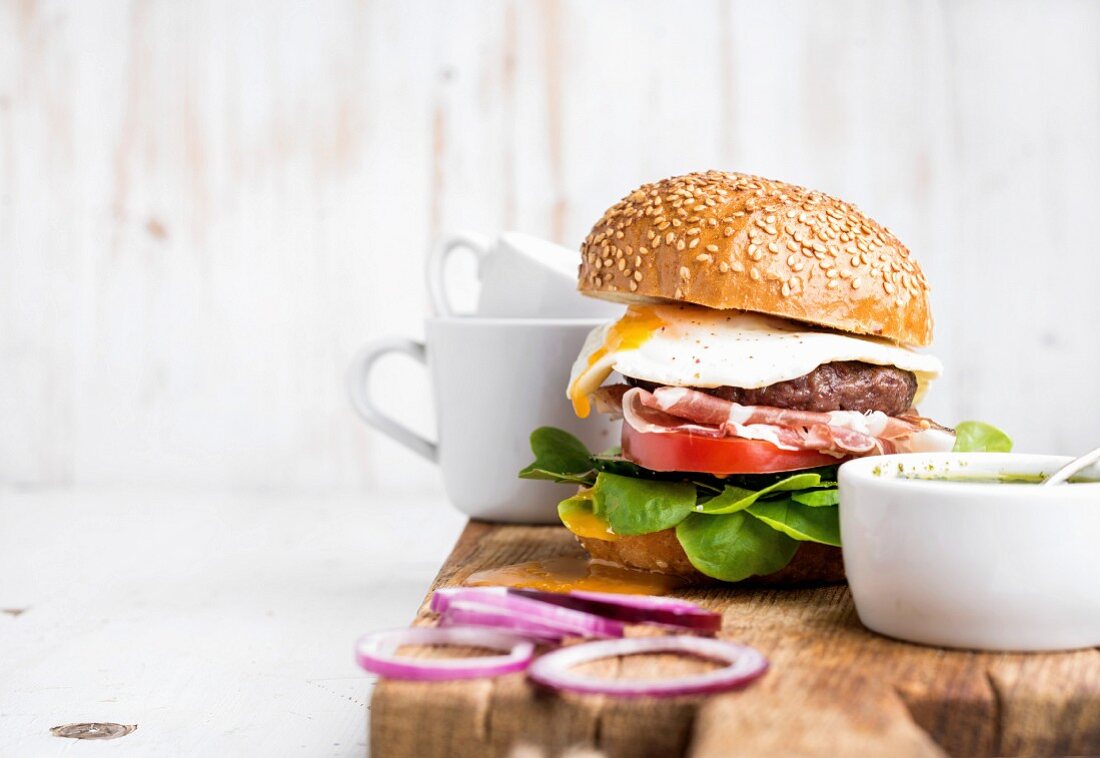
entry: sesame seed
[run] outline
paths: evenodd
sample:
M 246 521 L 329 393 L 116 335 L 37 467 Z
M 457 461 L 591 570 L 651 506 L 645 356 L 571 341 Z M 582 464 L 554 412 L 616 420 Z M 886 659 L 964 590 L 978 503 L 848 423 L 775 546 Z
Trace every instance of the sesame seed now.
M 729 264 L 724 261 L 721 261 L 718 266 L 720 272 L 725 273 L 729 271 Z
M 681 266 L 679 270 L 679 274 L 681 278 L 686 280 L 690 279 L 691 273 L 690 269 L 686 266 Z
M 630 291 L 636 291 L 638 287 L 638 286 L 637 282 L 633 280 L 629 282 L 629 287 Z
M 638 271 L 635 271 L 633 275 L 633 279 L 638 282 L 641 282 L 643 278 L 642 272 Z
M 665 244 L 670 245 L 675 240 L 676 236 L 674 232 L 668 232 L 665 238 Z
M 715 253 L 719 251 L 719 247 L 715 244 L 710 244 L 706 246 L 706 250 L 710 252 Z
M 779 253 L 779 245 L 773 241 L 768 243 L 767 247 L 768 247 L 769 251 L 776 254 Z
M 785 281 L 782 286 L 781 291 L 783 297 L 789 297 L 791 293 L 790 285 Z
M 685 240 L 681 239 L 677 241 L 676 248 L 678 251 L 682 251 L 685 249 L 686 245 Z
M 744 272 L 744 265 L 739 261 L 733 261 L 729 264 L 731 269 L 736 272 Z
M 619 271 L 623 271 L 625 268 L 625 260 L 620 258 L 617 263 L 617 267 Z
M 677 287 L 674 293 L 674 297 L 677 299 L 681 299 L 683 298 L 683 294 L 682 290 L 678 287 Z
M 827 284 L 827 289 L 836 289 L 839 285 L 839 281 L 835 279 L 831 279 Z
M 693 249 L 694 248 L 699 244 L 699 241 L 698 237 L 694 237 L 689 244 L 689 249 Z
M 757 281 L 760 280 L 761 276 L 758 270 L 754 266 L 750 270 L 750 276 L 752 279 Z
M 707 253 L 701 253 L 696 256 L 695 260 L 701 262 L 712 262 L 713 260 L 712 256 Z

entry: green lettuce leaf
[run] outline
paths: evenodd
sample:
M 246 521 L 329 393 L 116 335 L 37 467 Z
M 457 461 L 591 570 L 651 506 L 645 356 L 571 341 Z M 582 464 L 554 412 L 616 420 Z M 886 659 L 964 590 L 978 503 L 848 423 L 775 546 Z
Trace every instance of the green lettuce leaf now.
M 963 421 L 956 426 L 956 441 L 953 448 L 953 452 L 1011 452 L 1013 441 L 1001 430 L 991 425 L 978 421 Z
M 725 487 L 720 494 L 700 505 L 697 510 L 702 513 L 711 515 L 728 514 L 748 508 L 760 498 L 774 492 L 803 490 L 821 485 L 821 476 L 815 473 L 800 473 L 783 479 L 761 489 L 753 490 L 730 486 Z
M 722 581 L 739 581 L 754 575 L 762 575 L 775 572 L 787 565 L 798 549 L 798 542 L 758 519 L 740 512 L 721 515 L 691 513 L 676 528 L 677 537 L 692 565 L 702 573 Z
M 840 547 L 839 509 L 834 507 L 817 507 L 809 506 L 786 499 L 767 502 L 759 502 L 747 509 L 746 513 L 763 522 L 773 529 L 777 530 L 796 540 L 817 542 L 833 546 Z
M 530 434 L 530 444 L 536 460 L 519 472 L 519 478 L 579 484 L 589 486 L 595 481 L 592 462 L 589 452 L 583 443 L 574 436 L 563 430 L 552 427 L 540 427 Z
M 601 471 L 591 492 L 595 513 L 608 521 L 616 535 L 637 535 L 650 533 L 674 527 L 694 510 L 697 498 L 695 486 L 689 482 L 676 482 L 644 480 Z

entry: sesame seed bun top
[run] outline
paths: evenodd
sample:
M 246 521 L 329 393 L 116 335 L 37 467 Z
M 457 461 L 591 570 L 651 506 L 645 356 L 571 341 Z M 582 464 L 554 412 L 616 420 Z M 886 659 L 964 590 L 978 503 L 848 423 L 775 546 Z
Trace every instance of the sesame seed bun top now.
M 626 302 L 661 300 L 683 301 L 718 309 L 736 309 L 770 314 L 859 334 L 881 337 L 917 347 L 931 344 L 933 326 L 925 277 L 905 246 L 891 232 L 848 203 L 803 187 L 744 174 L 711 171 L 670 178 L 640 187 L 608 210 L 583 242 L 578 288 L 582 293 L 604 299 Z

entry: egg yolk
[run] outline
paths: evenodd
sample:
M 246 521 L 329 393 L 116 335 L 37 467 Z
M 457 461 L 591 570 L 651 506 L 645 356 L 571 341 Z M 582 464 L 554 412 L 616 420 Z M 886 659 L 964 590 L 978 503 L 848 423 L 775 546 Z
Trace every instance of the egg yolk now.
M 608 330 L 603 344 L 589 355 L 586 368 L 576 378 L 570 386 L 569 395 L 577 417 L 586 418 L 591 410 L 587 393 L 579 388 L 586 385 L 585 379 L 600 360 L 611 354 L 626 350 L 637 349 L 647 342 L 656 330 L 667 324 L 652 306 L 630 306 L 622 318 L 611 326 Z
M 617 541 L 619 536 L 611 531 L 608 522 L 590 511 L 577 510 L 564 512 L 559 511 L 559 515 L 563 523 L 571 532 L 580 536 L 606 541 Z

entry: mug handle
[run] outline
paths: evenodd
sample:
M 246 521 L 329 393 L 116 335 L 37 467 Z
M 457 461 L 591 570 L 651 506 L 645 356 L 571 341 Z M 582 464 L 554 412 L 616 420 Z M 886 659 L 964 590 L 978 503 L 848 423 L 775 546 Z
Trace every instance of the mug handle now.
M 427 440 L 380 411 L 370 397 L 368 382 L 371 370 L 378 360 L 389 353 L 403 353 L 426 365 L 426 350 L 424 344 L 406 338 L 383 338 L 368 343 L 356 356 L 348 370 L 347 379 L 348 390 L 353 407 L 366 423 L 430 461 L 438 462 L 438 443 Z
M 474 253 L 477 259 L 479 275 L 482 263 L 489 251 L 491 244 L 490 237 L 474 232 L 459 232 L 446 237 L 431 250 L 427 262 L 427 280 L 430 303 L 434 315 L 447 317 L 456 315 L 450 301 L 444 279 L 444 271 L 447 260 L 455 250 L 466 249 Z

